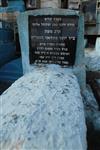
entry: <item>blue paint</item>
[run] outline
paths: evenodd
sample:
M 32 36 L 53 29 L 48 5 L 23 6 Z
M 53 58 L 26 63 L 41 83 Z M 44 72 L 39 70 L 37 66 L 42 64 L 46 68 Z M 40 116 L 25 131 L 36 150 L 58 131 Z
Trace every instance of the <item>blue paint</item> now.
M 13 23 L 9 22 L 3 20 L 0 20 L 0 29 L 3 29 L 1 28 L 6 29 L 11 29 L 12 28 L 12 24 Z
M 0 42 L 9 42 L 14 41 L 14 31 L 9 29 L 5 29 L 3 28 L 1 29 L 0 27 Z
M 15 58 L 15 54 L 16 50 L 15 42 L 10 42 L 12 43 L 8 42 L 10 43 L 0 43 L 0 67 L 10 61 Z
M 0 70 L 0 81 L 8 82 L 12 83 L 23 75 L 22 70 L 22 65 L 21 58 L 17 58 L 19 59 L 16 59 L 12 61 L 11 61 L 7 64 L 3 66 Z
M 25 7 L 24 2 L 23 0 L 9 0 L 8 3 L 8 7 L 0 7 L 0 11 L 1 13 L 6 12 L 13 12 L 18 11 L 22 12 L 25 11 Z

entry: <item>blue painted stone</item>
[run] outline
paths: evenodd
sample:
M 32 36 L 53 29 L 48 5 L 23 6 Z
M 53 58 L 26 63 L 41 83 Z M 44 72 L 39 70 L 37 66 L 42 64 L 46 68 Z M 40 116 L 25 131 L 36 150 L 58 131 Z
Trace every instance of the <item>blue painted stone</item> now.
M 3 29 L 0 28 L 0 42 L 10 42 L 14 40 L 14 34 L 13 30 L 5 29 L 1 28 Z
M 6 63 L 10 61 L 15 58 L 15 54 L 16 50 L 15 42 L 10 42 L 12 43 L 1 43 L 0 46 L 0 67 Z
M 24 2 L 23 0 L 9 0 L 8 3 L 8 7 L 2 7 L 0 8 L 0 12 L 9 12 L 20 11 L 22 11 L 20 12 L 25 11 L 25 7 Z
M 23 75 L 22 70 L 22 65 L 21 58 L 20 58 L 13 60 L 8 63 L 1 68 L 0 69 L 0 81 L 4 81 L 12 83 Z
M 1 28 L 6 29 L 11 29 L 12 27 L 12 23 L 2 20 L 0 20 L 0 29 L 3 29 Z

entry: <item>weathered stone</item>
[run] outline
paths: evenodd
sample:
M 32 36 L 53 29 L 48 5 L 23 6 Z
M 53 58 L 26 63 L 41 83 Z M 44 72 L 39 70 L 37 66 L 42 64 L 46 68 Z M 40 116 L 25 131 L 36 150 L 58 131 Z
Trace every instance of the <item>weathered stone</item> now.
M 47 67 L 35 67 L 32 73 L 27 74 L 23 77 L 14 83 L 7 91 L 3 93 L 0 98 L 2 106 L 2 110 L 0 116 L 1 120 L 0 127 L 0 139 L 1 149 L 12 149 L 35 150 L 33 149 L 42 150 L 86 150 L 86 128 L 85 123 L 84 110 L 82 100 L 78 83 L 76 77 L 73 75 L 71 70 L 67 69 L 63 69 L 59 67 L 55 66 L 49 66 Z
M 97 103 L 92 91 L 90 87 L 88 85 L 86 91 L 84 91 L 83 95 L 83 99 L 85 111 L 86 121 L 87 119 L 87 125 L 89 129 L 92 128 L 96 131 L 99 131 L 100 133 L 100 113 L 98 103 Z
M 86 53 L 86 57 L 85 61 L 87 69 L 87 70 L 92 71 L 100 71 L 100 38 L 97 38 L 96 43 L 95 49 L 94 50 L 88 49 Z

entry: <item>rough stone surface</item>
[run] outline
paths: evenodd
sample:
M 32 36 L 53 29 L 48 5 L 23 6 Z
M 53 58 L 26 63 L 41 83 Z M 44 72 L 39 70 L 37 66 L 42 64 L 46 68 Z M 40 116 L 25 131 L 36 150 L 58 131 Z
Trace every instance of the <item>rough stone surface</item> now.
M 88 85 L 87 88 L 84 92 L 83 95 L 83 99 L 85 110 L 85 116 L 87 121 L 87 125 L 91 127 L 92 126 L 96 132 L 96 130 L 99 131 L 100 131 L 100 114 L 99 107 L 94 96 L 92 91 L 90 87 Z
M 100 71 L 100 56 L 88 56 L 87 55 L 86 59 L 85 63 L 86 61 L 86 66 L 87 70 L 92 71 Z
M 8 150 L 12 149 L 17 150 L 86 150 L 86 128 L 85 123 L 84 110 L 82 100 L 80 93 L 80 89 L 76 78 L 69 69 L 63 69 L 59 67 L 55 66 L 51 66 L 47 67 L 35 67 L 32 73 L 27 74 L 23 77 L 17 81 L 6 91 L 1 95 L 0 100 L 2 108 L 0 116 L 1 120 L 0 127 L 0 139 L 1 149 Z
M 85 108 L 85 112 L 87 120 L 88 123 L 93 125 L 94 129 L 100 132 L 100 113 L 98 104 L 96 103 L 96 99 L 95 99 L 93 94 L 90 88 L 89 87 L 85 90 L 87 91 L 84 91 L 84 99 L 83 97 Z M 97 38 L 96 42 L 95 49 L 91 50 L 92 49 L 88 49 L 86 52 L 86 67 L 88 71 L 100 71 L 100 38 Z M 100 83 L 100 80 L 98 80 L 98 83 Z
M 83 97 L 84 103 L 86 110 L 89 110 L 93 111 L 94 110 L 98 110 L 99 108 L 99 107 L 94 96 L 92 91 L 89 85 L 87 85 L 87 87 L 85 91 L 84 92 Z
M 96 43 L 95 49 L 94 50 L 88 49 L 86 52 L 86 59 L 85 63 L 86 63 L 87 70 L 92 71 L 100 71 L 100 38 L 97 38 Z

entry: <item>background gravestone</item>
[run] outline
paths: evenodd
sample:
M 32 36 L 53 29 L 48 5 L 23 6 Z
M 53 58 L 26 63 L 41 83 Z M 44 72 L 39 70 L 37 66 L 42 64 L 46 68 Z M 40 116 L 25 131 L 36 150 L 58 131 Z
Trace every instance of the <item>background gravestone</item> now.
M 25 1 L 26 9 L 28 10 L 32 9 L 30 10 L 35 9 L 36 9 L 40 7 L 40 0 L 23 0 Z
M 60 8 L 61 6 L 61 0 L 40 0 L 41 2 L 41 8 Z
M 32 11 L 24 12 L 26 13 L 21 13 L 18 17 L 18 22 L 19 34 L 21 46 L 22 55 L 23 71 L 25 73 L 29 72 L 34 64 L 34 62 L 39 63 L 47 63 L 60 64 L 65 66 L 68 67 L 73 70 L 74 74 L 78 77 L 79 82 L 82 89 L 83 91 L 85 88 L 85 77 L 84 56 L 84 20 L 83 15 L 82 15 L 75 11 L 71 10 L 58 9 L 57 7 L 56 9 L 50 8 L 44 8 L 46 9 L 41 9 Z M 58 44 L 62 43 L 62 45 Z M 54 44 L 54 46 L 50 45 Z M 61 50 L 65 50 L 64 52 Z M 60 54 L 63 53 L 63 55 Z M 48 21 L 46 20 L 49 19 Z

